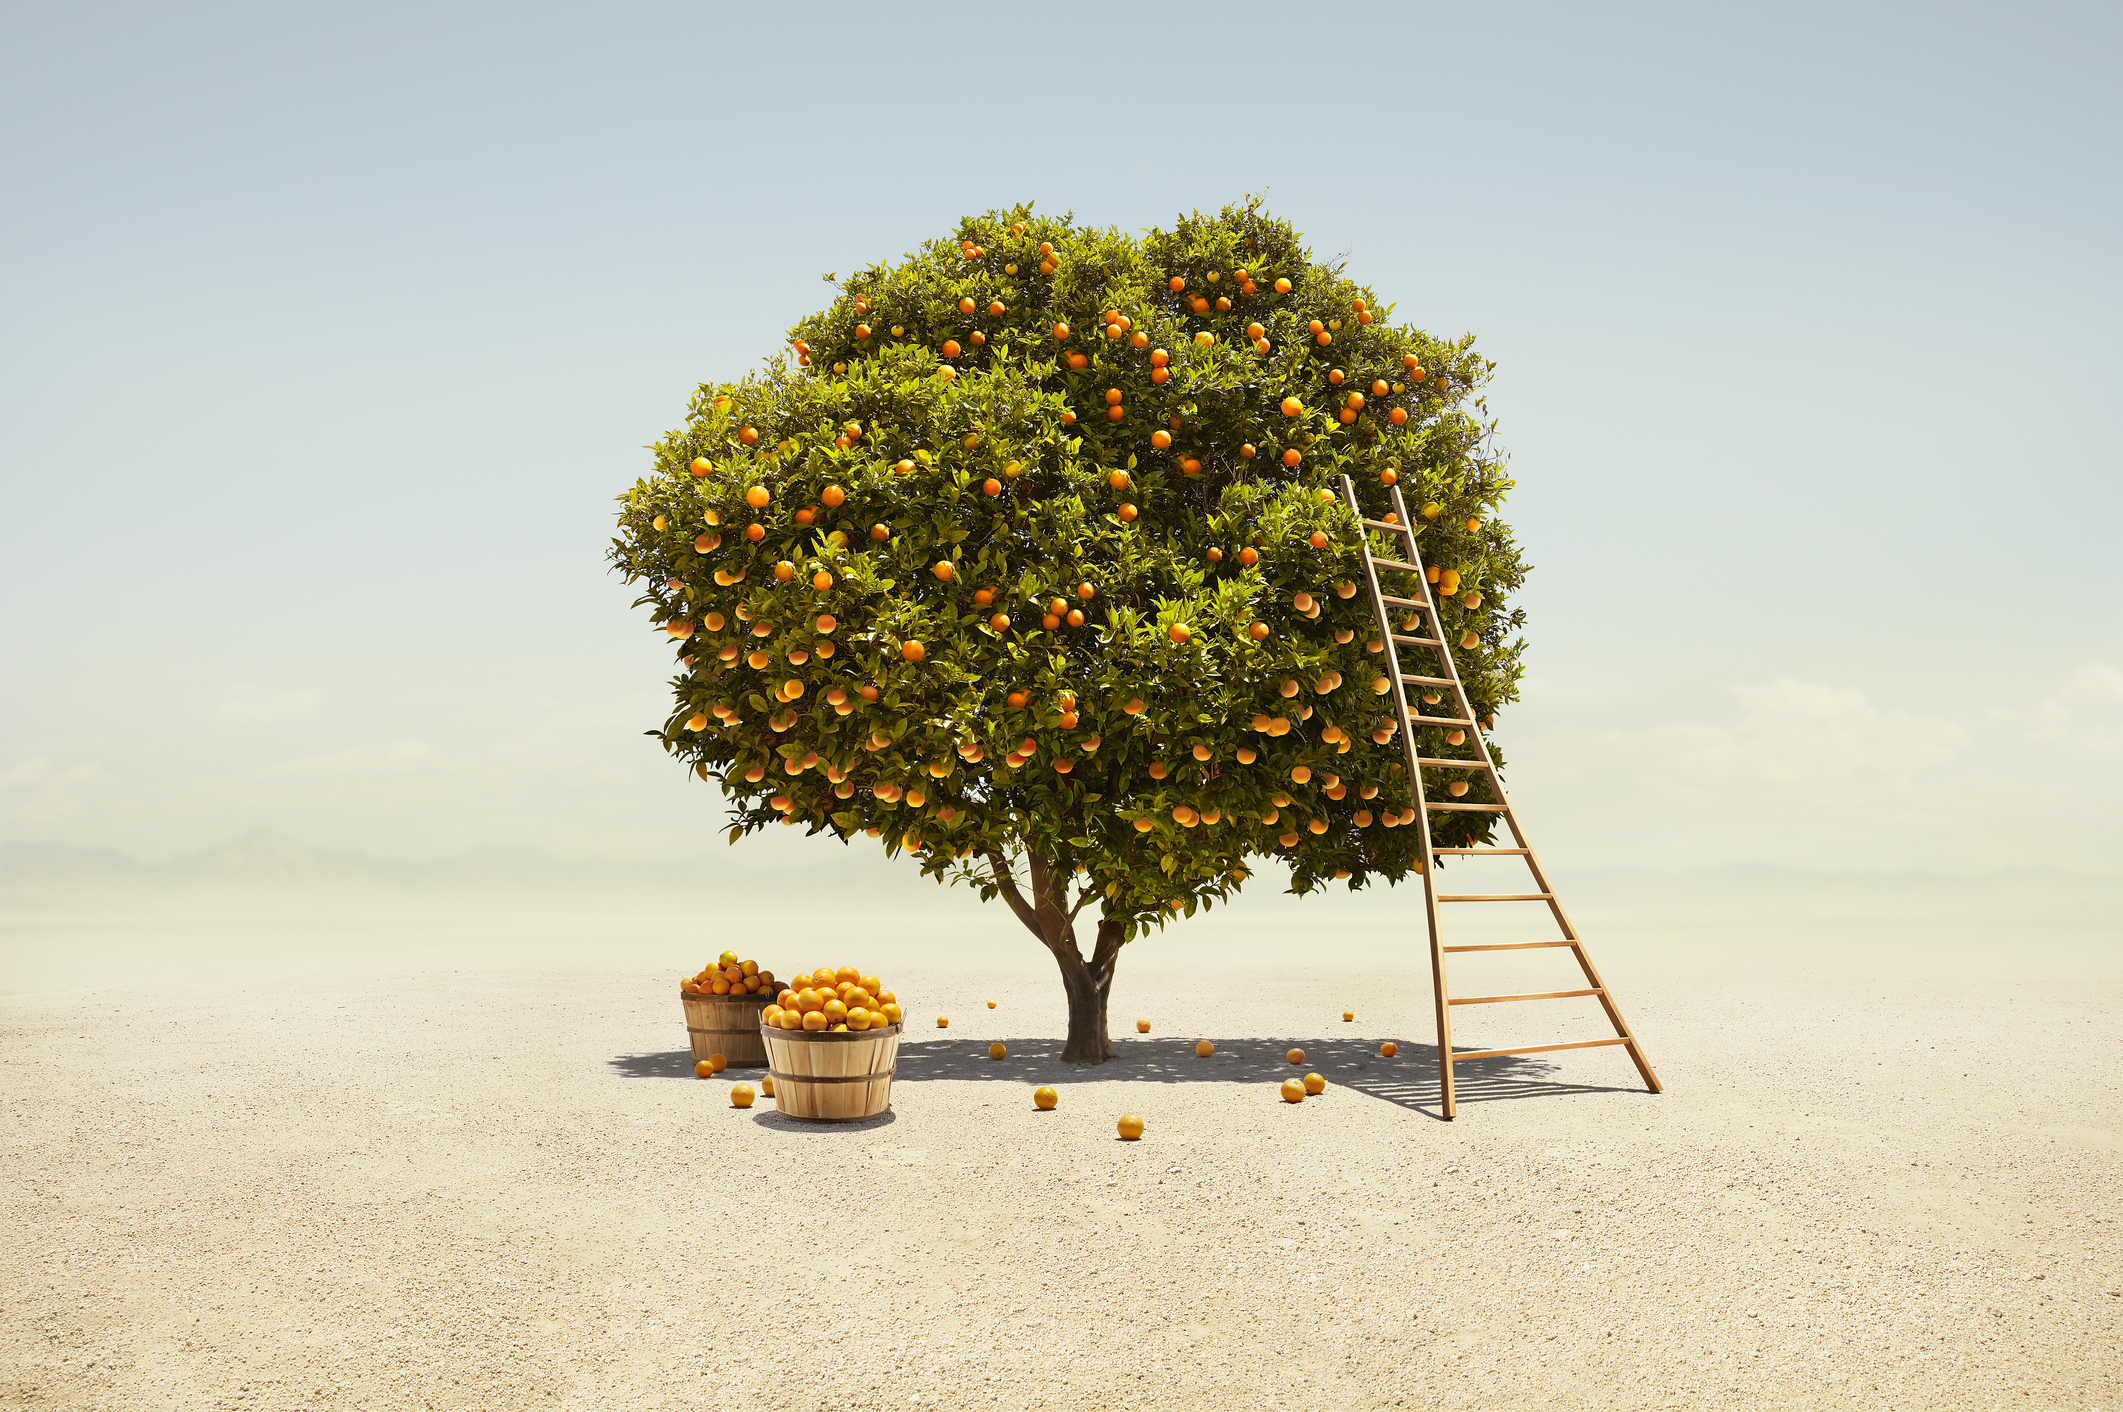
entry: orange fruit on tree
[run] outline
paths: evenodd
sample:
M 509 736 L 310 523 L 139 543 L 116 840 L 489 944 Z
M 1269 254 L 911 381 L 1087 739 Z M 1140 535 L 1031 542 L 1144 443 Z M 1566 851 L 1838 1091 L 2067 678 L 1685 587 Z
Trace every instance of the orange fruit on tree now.
M 1125 1113 L 1118 1119 L 1117 1128 L 1120 1139 L 1127 1141 L 1137 1140 L 1142 1136 L 1145 1127 L 1143 1119 L 1139 1115 L 1132 1113 Z
M 1170 641 L 1176 644 L 1184 644 L 1191 640 L 1191 631 L 1186 624 L 1174 624 L 1168 630 L 1167 634 Z
M 904 660 L 911 663 L 923 660 L 925 653 L 925 648 L 921 642 L 915 640 L 905 643 L 901 649 L 901 654 Z
M 1284 1101 L 1294 1104 L 1302 1103 L 1306 1095 L 1305 1085 L 1300 1079 L 1292 1078 L 1282 1082 L 1280 1086 L 1280 1095 Z
M 1058 1092 L 1051 1086 L 1044 1085 L 1036 1088 L 1033 1097 L 1035 1105 L 1039 1110 L 1046 1111 L 1054 1109 L 1058 1102 Z

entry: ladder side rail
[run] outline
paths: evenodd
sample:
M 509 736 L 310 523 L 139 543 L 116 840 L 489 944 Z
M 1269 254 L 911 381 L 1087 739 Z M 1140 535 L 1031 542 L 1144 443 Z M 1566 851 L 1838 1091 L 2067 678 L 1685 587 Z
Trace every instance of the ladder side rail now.
M 1660 1093 L 1662 1086 L 1600 976 L 1557 893 L 1515 815 L 1486 740 L 1486 734 L 1466 692 L 1463 678 L 1443 634 L 1442 623 L 1433 605 L 1433 634 L 1441 641 L 1437 651 L 1451 679 L 1460 714 L 1468 723 L 1477 751 L 1488 772 L 1498 802 L 1504 806 L 1502 816 L 1518 847 L 1525 850 L 1524 856 L 1530 872 L 1561 932 L 1617 1035 L 1625 1041 L 1630 1058 L 1651 1091 Z M 1434 606 L 1437 597 L 1423 576 L 1424 593 Z
M 1384 631 L 1389 633 L 1384 645 L 1389 662 L 1395 707 L 1401 722 L 1410 791 L 1419 832 L 1419 854 L 1431 946 L 1441 1107 L 1445 1119 L 1456 1118 L 1453 1042 L 1451 1032 L 1451 1004 L 1446 973 L 1430 819 L 1421 774 L 1420 755 L 1396 650 L 1390 638 L 1390 626 L 1373 571 L 1374 601 Z M 1439 637 L 1439 622 L 1433 598 L 1429 593 L 1415 533 L 1398 484 L 1389 488 L 1394 510 L 1414 573 L 1431 636 Z M 1344 477 L 1345 491 L 1354 504 L 1353 485 Z M 1367 544 L 1365 554 L 1368 569 L 1371 563 Z

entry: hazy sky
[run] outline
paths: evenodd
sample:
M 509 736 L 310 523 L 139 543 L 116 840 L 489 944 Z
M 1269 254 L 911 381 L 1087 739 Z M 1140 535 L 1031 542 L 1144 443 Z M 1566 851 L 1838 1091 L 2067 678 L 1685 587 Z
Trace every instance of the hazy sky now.
M 1433 332 L 1474 331 L 1500 368 L 1490 396 L 1519 484 L 1510 511 L 1533 564 L 1527 699 L 1498 723 L 1518 799 L 1543 851 L 1578 864 L 1760 862 L 1966 871 L 2033 863 L 2113 870 L 2123 835 L 2123 572 L 2120 568 L 2119 10 L 2107 7 L 576 6 L 502 6 L 13 6 L 0 39 L 0 838 L 106 845 L 166 856 L 264 824 L 316 843 L 427 857 L 486 842 L 647 857 L 693 851 L 722 818 L 719 795 L 686 781 L 640 733 L 661 721 L 669 652 L 602 564 L 611 504 L 698 381 L 742 374 L 828 293 L 818 276 L 902 253 L 967 212 L 1027 200 L 1134 228 L 1254 192 Z

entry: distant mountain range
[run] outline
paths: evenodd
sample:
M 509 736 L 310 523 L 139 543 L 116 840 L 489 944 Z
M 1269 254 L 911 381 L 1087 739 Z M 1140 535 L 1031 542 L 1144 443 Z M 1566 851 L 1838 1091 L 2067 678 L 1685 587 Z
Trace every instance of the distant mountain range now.
M 398 860 L 311 846 L 262 828 L 217 847 L 150 864 L 116 851 L 54 844 L 0 843 L 0 904 L 101 903 L 138 905 L 159 900 L 252 897 L 264 899 L 464 895 L 469 898 L 501 894 L 523 898 L 572 894 L 683 893 L 687 867 L 602 860 L 567 860 L 530 848 L 483 848 L 431 862 Z
M 793 889 L 826 906 L 929 905 L 934 885 L 860 847 L 821 870 L 829 843 L 792 850 L 777 840 L 726 850 L 718 846 L 688 859 L 641 862 L 564 859 L 536 849 L 489 847 L 430 862 L 401 860 L 317 847 L 262 828 L 208 850 L 149 864 L 114 850 L 36 843 L 0 843 L 0 912 L 71 913 L 86 910 L 150 911 L 169 906 L 536 908 L 581 904 L 643 911 L 785 905 Z M 1904 873 L 1836 873 L 1742 865 L 1690 871 L 1552 869 L 1567 904 L 1576 912 L 1656 918 L 1903 920 L 1996 918 L 2123 929 L 2123 876 L 2022 869 L 1975 876 Z M 1420 906 L 1406 886 L 1369 890 L 1348 901 L 1364 911 Z M 1297 905 L 1269 885 L 1247 893 L 1248 905 Z

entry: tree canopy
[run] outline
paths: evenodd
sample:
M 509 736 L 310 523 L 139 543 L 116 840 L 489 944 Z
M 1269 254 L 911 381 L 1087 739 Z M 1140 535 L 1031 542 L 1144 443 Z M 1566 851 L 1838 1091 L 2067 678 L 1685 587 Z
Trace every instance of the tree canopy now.
M 774 823 L 880 843 L 931 873 L 1000 894 L 1051 948 L 1061 921 L 1098 902 L 1102 950 L 1234 894 L 1257 854 L 1286 861 L 1295 891 L 1400 878 L 1423 862 L 1372 614 L 1340 478 L 1351 477 L 1366 515 L 1384 519 L 1395 482 L 1413 507 L 1424 558 L 1439 571 L 1448 633 L 1479 718 L 1514 699 L 1520 670 L 1519 552 L 1497 512 L 1509 487 L 1479 392 L 1491 369 L 1467 337 L 1445 341 L 1391 322 L 1392 308 L 1251 201 L 1135 236 L 1015 209 L 963 219 L 952 236 L 838 282 L 837 298 L 791 330 L 790 351 L 748 378 L 698 389 L 684 425 L 653 445 L 654 469 L 623 496 L 611 560 L 635 580 L 681 659 L 662 745 L 732 800 L 731 840 Z M 1453 812 L 1434 825 L 1438 847 L 1487 838 L 1488 816 Z

